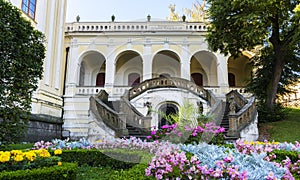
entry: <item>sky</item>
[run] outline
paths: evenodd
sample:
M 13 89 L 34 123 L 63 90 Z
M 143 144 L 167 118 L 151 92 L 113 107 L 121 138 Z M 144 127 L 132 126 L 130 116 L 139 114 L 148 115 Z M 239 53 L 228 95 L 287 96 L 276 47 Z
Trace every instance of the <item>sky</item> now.
M 115 21 L 131 21 L 146 20 L 147 15 L 150 14 L 152 19 L 161 20 L 166 20 L 170 13 L 169 6 L 171 4 L 175 4 L 176 6 L 175 10 L 181 17 L 183 14 L 182 8 L 192 8 L 193 4 L 197 2 L 197 0 L 125 0 L 67 0 L 67 13 L 66 22 L 72 22 L 76 21 L 76 16 L 79 15 L 81 22 L 92 21 L 111 21 L 111 16 L 115 14 Z

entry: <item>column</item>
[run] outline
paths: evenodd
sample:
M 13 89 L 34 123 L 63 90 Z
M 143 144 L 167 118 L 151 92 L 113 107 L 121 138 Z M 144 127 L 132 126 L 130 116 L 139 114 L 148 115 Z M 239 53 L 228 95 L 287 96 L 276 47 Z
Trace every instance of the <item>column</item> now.
M 188 45 L 186 44 L 184 45 L 182 45 L 181 60 L 181 78 L 185 79 L 190 80 L 190 61 L 189 57 L 190 53 L 188 47 Z
M 153 59 L 152 50 L 152 46 L 149 41 L 149 43 L 145 44 L 144 47 L 144 51 L 142 59 L 143 59 L 143 74 L 142 81 L 144 81 L 148 79 L 152 79 L 152 65 Z
M 112 89 L 114 85 L 115 73 L 116 69 L 115 54 L 115 48 L 113 44 L 113 40 L 111 39 L 109 40 L 108 51 L 108 56 L 106 56 L 106 61 L 105 78 L 105 89 Z M 108 93 L 110 94 L 109 91 Z
M 77 39 L 72 39 L 69 53 L 68 64 L 67 70 L 66 85 L 66 92 L 65 92 L 67 96 L 72 96 L 75 94 L 75 90 L 77 81 L 78 73 L 77 74 L 79 67 L 80 69 L 80 64 L 78 64 L 79 55 L 78 48 Z
M 228 93 L 229 88 L 228 81 L 228 69 L 227 65 L 228 59 L 229 57 L 219 53 L 219 52 L 216 54 L 217 58 L 217 69 L 218 81 L 218 85 L 220 88 L 220 93 Z

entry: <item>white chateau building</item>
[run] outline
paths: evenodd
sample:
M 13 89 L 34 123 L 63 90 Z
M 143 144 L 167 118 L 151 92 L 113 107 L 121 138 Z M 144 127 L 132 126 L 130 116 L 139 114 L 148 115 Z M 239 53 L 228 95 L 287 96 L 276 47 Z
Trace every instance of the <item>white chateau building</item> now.
M 227 135 L 235 138 L 239 137 L 250 140 L 256 140 L 258 135 L 257 126 L 257 115 L 254 97 L 244 93 L 244 88 L 251 75 L 251 67 L 249 60 L 251 53 L 245 52 L 241 57 L 234 59 L 233 57 L 210 51 L 205 40 L 205 36 L 208 24 L 201 22 L 190 22 L 154 21 L 148 20 L 137 22 L 75 22 L 65 23 L 66 0 L 12 0 L 11 2 L 26 13 L 26 7 L 30 9 L 27 15 L 37 29 L 45 33 L 47 40 L 46 45 L 47 49 L 44 67 L 44 77 L 39 83 L 39 87 L 33 98 L 32 113 L 63 119 L 63 130 L 70 132 L 70 137 L 74 139 L 85 137 L 92 141 L 112 136 L 116 137 L 147 133 L 154 126 L 159 127 L 167 122 L 158 114 L 149 112 L 150 108 L 155 111 L 163 111 L 167 114 L 177 112 L 186 100 L 199 109 L 199 113 L 208 114 L 214 117 L 217 123 L 225 126 L 228 131 Z M 34 4 L 34 16 L 29 15 Z

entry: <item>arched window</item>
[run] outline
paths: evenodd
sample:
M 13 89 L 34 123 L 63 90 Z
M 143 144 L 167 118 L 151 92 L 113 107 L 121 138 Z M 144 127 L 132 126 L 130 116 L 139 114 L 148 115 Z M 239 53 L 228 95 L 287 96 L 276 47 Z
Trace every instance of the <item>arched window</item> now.
M 199 86 L 203 86 L 203 75 L 199 73 L 193 73 L 191 74 L 192 80 L 195 81 L 193 82 Z
M 132 87 L 137 85 L 140 84 L 140 75 L 137 73 L 130 73 L 128 76 L 128 86 L 131 86 Z
M 235 75 L 231 73 L 228 73 L 228 78 L 229 86 L 232 87 L 236 86 L 235 81 Z
M 98 73 L 97 75 L 96 82 L 96 86 L 104 87 L 105 81 L 105 73 Z

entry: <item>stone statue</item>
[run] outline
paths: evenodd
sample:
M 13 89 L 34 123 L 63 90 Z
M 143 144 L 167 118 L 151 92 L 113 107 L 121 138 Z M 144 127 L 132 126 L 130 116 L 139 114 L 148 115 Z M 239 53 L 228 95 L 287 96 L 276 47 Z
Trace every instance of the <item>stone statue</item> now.
M 150 101 L 149 103 L 148 100 L 145 104 L 145 105 L 148 109 L 146 116 L 151 116 L 152 109 L 152 105 Z
M 231 96 L 229 100 L 229 114 L 235 114 L 235 109 L 236 111 L 234 96 Z
M 178 13 L 175 12 L 175 6 L 177 5 L 173 4 L 170 4 L 169 6 L 170 12 L 170 16 L 166 18 L 168 19 L 166 20 L 175 21 L 179 21 L 180 19 Z
M 200 100 L 200 102 L 197 102 L 198 108 L 198 110 L 199 114 L 203 114 L 203 104 Z

